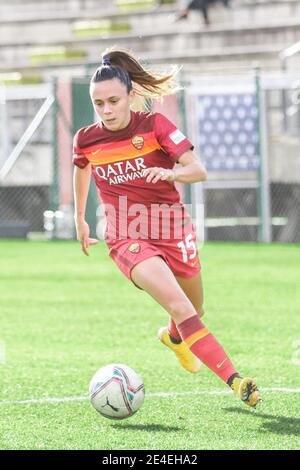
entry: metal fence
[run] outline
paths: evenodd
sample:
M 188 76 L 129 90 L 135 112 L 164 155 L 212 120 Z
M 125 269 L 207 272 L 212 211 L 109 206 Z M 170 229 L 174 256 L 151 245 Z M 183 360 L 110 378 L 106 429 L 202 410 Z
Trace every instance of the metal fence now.
M 0 232 L 1 236 L 26 236 L 29 231 L 39 232 L 44 230 L 43 223 L 43 211 L 50 206 L 50 190 L 53 179 L 52 156 L 51 152 L 52 118 L 50 110 L 54 102 L 54 98 L 50 85 L 4 88 L 0 90 L 1 97 L 0 106 L 1 137 L 0 156 Z
M 209 180 L 202 185 L 194 184 L 192 197 L 194 205 L 199 201 L 204 201 L 206 240 L 263 241 L 300 242 L 299 225 L 300 219 L 299 202 L 300 180 L 300 162 L 299 77 L 286 74 L 261 74 L 257 69 L 252 75 L 235 77 L 199 78 L 190 79 L 186 86 L 185 112 L 188 129 L 209 172 Z
M 266 77 L 262 83 L 265 91 L 267 115 L 268 149 L 268 159 L 270 188 L 271 210 L 273 223 L 272 240 L 282 242 L 300 242 L 300 107 L 300 75 L 296 76 L 292 74 L 283 74 Z
M 0 237 L 32 237 L 44 234 L 47 238 L 73 238 L 75 234 L 73 216 L 72 165 L 71 161 L 73 136 L 77 129 L 91 123 L 94 118 L 93 109 L 89 101 L 88 79 L 57 79 L 47 85 L 8 87 L 0 87 L 0 130 L 1 134 L 0 153 Z M 98 200 L 95 190 L 92 184 L 87 209 L 87 217 L 94 235 L 96 231 L 96 215 Z

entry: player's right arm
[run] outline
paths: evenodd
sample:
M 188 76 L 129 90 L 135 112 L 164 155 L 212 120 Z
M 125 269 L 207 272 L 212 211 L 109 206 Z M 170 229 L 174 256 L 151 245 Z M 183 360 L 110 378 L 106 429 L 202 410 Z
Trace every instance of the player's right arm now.
M 80 168 L 77 166 L 74 167 L 74 177 L 73 181 L 74 193 L 74 202 L 75 208 L 74 217 L 77 235 L 77 238 L 81 244 L 84 254 L 88 256 L 89 255 L 88 248 L 89 245 L 97 243 L 97 241 L 89 238 L 89 226 L 85 220 L 85 216 L 87 201 L 89 190 L 91 178 L 91 164 L 87 164 L 84 168 Z

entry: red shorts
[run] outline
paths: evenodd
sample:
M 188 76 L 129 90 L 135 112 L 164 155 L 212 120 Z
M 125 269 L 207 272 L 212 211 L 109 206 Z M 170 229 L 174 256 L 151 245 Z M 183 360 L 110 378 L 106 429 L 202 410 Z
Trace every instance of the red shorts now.
M 175 276 L 187 278 L 196 276 L 200 270 L 200 264 L 197 246 L 196 235 L 193 231 L 186 239 L 185 242 L 176 240 L 144 240 L 140 239 L 136 240 L 130 239 L 116 241 L 110 249 L 109 254 L 126 277 L 131 280 L 131 271 L 140 262 L 154 256 L 161 256 L 167 264 Z

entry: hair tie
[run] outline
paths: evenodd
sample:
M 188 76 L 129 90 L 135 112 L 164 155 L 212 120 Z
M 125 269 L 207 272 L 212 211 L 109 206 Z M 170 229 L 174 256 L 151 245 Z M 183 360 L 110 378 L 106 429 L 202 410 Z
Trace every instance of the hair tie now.
M 111 66 L 111 62 L 109 58 L 104 58 L 102 61 L 102 65 L 105 66 Z

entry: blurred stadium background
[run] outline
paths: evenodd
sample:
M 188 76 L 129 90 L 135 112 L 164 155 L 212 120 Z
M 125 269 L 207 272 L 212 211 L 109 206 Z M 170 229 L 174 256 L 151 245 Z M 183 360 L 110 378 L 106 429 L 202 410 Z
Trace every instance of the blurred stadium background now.
M 203 185 L 194 185 L 184 189 L 185 202 L 196 205 L 205 203 L 205 236 L 207 240 L 300 242 L 300 41 L 300 0 L 232 0 L 230 9 L 217 2 L 210 7 L 210 27 L 205 26 L 199 13 L 193 10 L 186 21 L 174 21 L 183 1 L 129 0 L 0 0 L 0 237 L 64 239 L 74 238 L 71 153 L 73 136 L 77 129 L 94 121 L 94 117 L 88 94 L 88 86 L 91 73 L 99 63 L 101 53 L 107 46 L 116 45 L 132 49 L 147 64 L 162 70 L 172 63 L 183 65 L 180 78 L 184 88 L 182 93 L 154 106 L 178 124 L 194 142 L 209 171 L 209 180 Z M 94 236 L 101 221 L 101 205 L 92 187 L 88 205 L 88 217 Z

